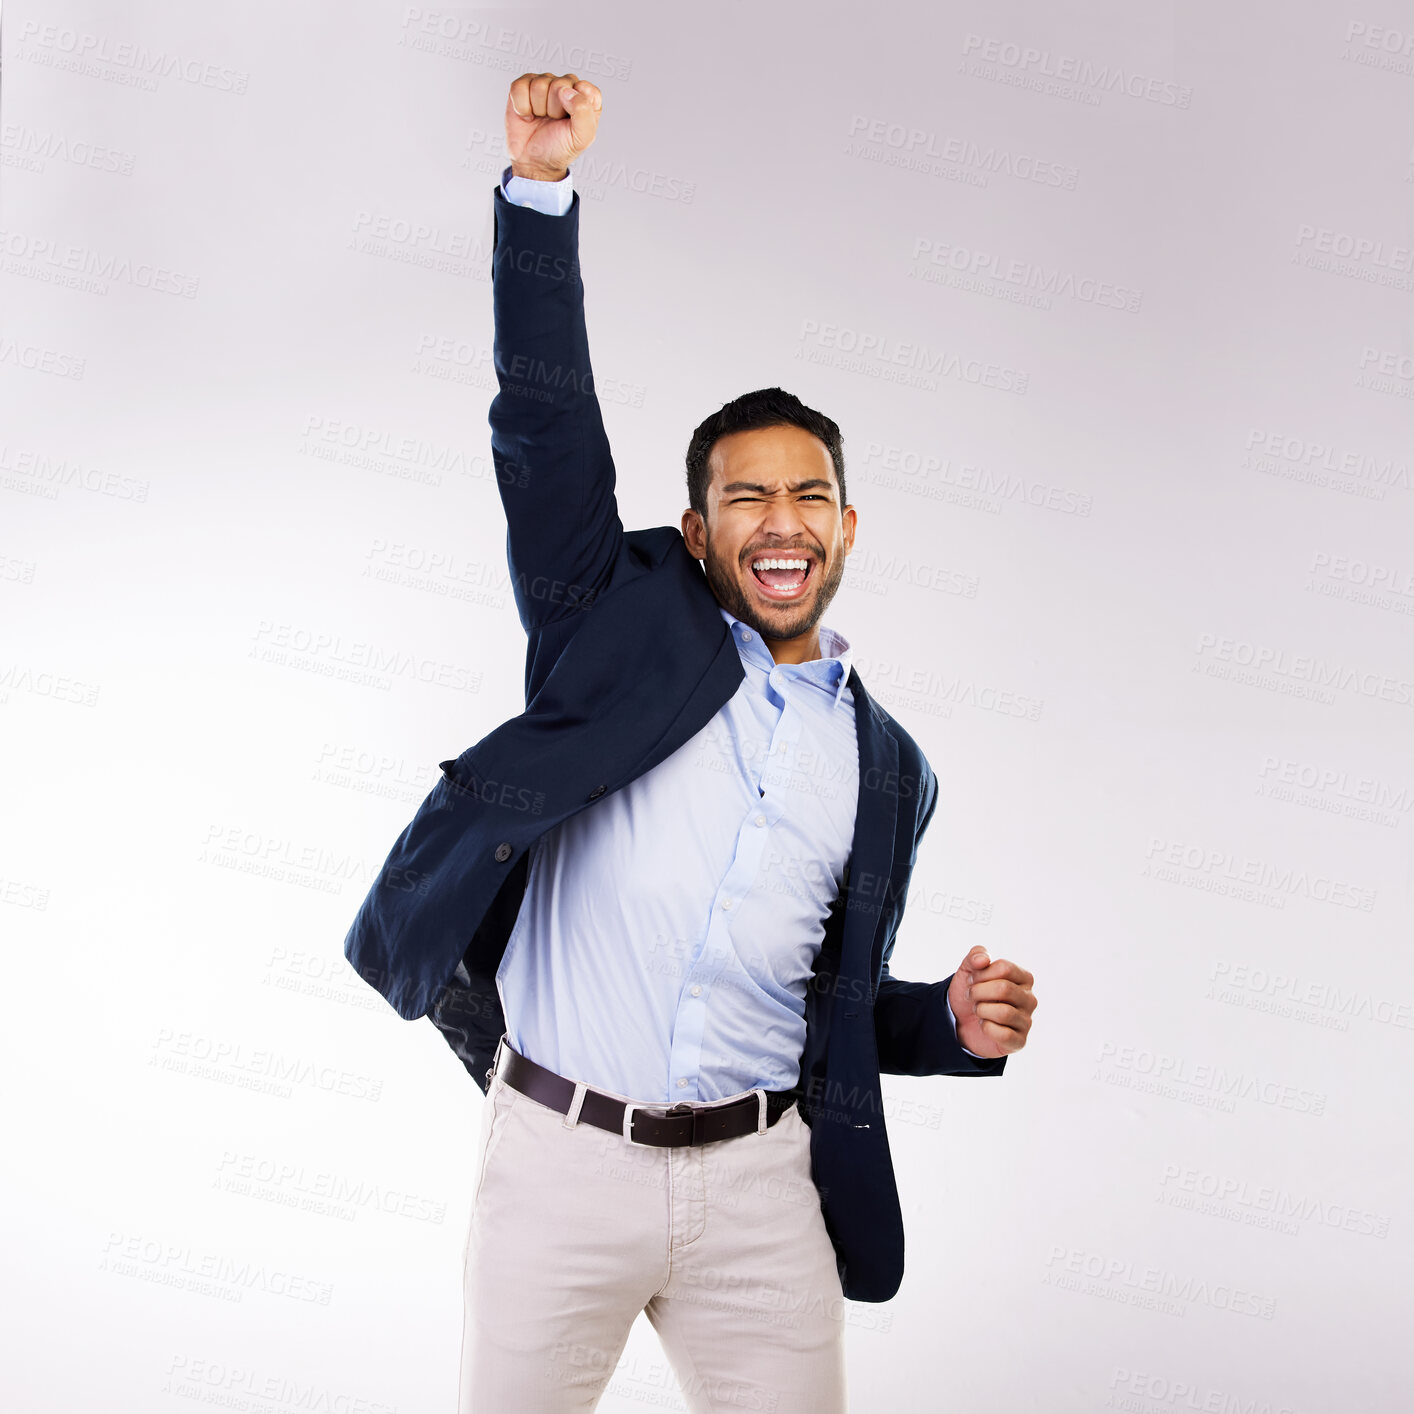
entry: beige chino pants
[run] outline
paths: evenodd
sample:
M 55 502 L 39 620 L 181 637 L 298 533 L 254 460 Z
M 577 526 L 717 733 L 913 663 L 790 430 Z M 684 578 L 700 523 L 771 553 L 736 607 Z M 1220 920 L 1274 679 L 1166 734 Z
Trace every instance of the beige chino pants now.
M 810 1167 L 809 1128 L 794 1105 L 769 1129 L 697 1146 L 646 1147 L 559 1113 L 508 1086 L 496 1072 L 484 1101 L 465 1260 L 465 1304 L 459 1414 L 556 1414 L 594 1410 L 611 1382 L 636 1404 L 654 1397 L 639 1369 L 615 1373 L 632 1324 L 642 1310 L 655 1327 L 691 1414 L 756 1411 L 768 1414 L 845 1414 L 843 1291 Z

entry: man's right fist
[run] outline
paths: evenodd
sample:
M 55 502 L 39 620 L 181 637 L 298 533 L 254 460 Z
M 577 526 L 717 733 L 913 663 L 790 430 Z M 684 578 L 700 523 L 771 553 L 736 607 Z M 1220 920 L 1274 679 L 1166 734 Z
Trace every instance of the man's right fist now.
M 570 73 L 564 75 L 542 74 L 523 74 L 510 84 L 506 115 L 506 137 L 513 175 L 542 180 L 558 180 L 564 177 L 570 164 L 594 142 L 603 97 L 597 86 Z

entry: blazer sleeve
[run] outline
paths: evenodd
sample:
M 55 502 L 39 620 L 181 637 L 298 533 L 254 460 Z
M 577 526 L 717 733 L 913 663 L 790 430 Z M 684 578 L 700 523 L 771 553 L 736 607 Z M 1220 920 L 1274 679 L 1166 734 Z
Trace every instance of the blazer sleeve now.
M 881 1073 L 920 1075 L 990 1075 L 1003 1073 L 1007 1056 L 980 1060 L 962 1048 L 947 1010 L 947 994 L 953 975 L 934 983 L 903 980 L 892 975 L 888 966 L 904 911 L 902 901 L 883 949 L 881 974 L 874 1010 L 876 1044 Z M 914 835 L 910 871 L 916 859 L 918 847 L 936 808 L 938 793 L 936 775 L 927 767 L 928 796 Z
M 565 215 L 551 215 L 510 202 L 498 184 L 494 192 L 493 302 L 495 326 L 493 356 L 499 389 L 489 408 L 493 464 L 507 523 L 507 554 L 515 601 L 524 628 L 531 635 L 588 607 L 606 585 L 623 550 L 623 531 L 615 496 L 615 470 L 596 395 L 588 347 L 578 243 L 580 196 L 576 191 Z

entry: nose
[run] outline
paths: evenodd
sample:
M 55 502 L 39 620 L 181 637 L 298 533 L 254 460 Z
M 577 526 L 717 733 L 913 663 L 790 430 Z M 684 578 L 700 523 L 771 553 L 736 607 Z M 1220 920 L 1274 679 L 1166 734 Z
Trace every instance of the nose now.
M 787 542 L 804 543 L 808 538 L 805 521 L 792 500 L 778 502 L 768 501 L 763 511 L 759 527 L 760 534 Z

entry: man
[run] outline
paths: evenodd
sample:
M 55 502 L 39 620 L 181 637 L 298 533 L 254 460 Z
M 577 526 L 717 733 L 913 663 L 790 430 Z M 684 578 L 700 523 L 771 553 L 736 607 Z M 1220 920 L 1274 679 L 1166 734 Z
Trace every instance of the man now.
M 843 636 L 822 623 L 856 534 L 837 425 L 778 388 L 743 395 L 702 422 L 687 451 L 690 503 L 680 526 L 624 532 L 589 362 L 569 165 L 595 140 L 603 95 L 576 75 L 526 74 L 512 82 L 505 117 L 511 163 L 494 195 L 495 359 L 500 387 L 489 416 L 517 608 L 527 632 L 526 709 L 453 761 L 396 844 L 345 940 L 347 957 L 406 1019 L 429 1016 L 485 1091 L 466 1256 L 462 1414 L 594 1409 L 640 1310 L 653 1322 L 693 1411 L 752 1408 L 825 1414 L 844 1409 L 843 1298 L 883 1302 L 898 1290 L 904 1235 L 882 1112 L 879 1074 L 996 1074 L 1025 1042 L 1036 1003 L 1031 973 L 976 946 L 944 982 L 903 982 L 887 970 L 919 841 L 937 804 L 937 780 L 912 738 L 866 694 Z

